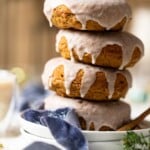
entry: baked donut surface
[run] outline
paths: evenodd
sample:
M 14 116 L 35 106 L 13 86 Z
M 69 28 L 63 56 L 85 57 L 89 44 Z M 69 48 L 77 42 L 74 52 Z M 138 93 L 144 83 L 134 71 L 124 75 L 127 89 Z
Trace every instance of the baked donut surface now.
M 79 61 L 84 63 L 96 65 L 104 67 L 120 68 L 121 69 L 134 66 L 140 59 L 143 55 L 144 51 L 144 46 L 141 40 L 129 33 L 125 32 L 98 32 L 100 33 L 90 32 L 75 31 L 69 30 L 60 30 L 57 35 L 56 40 L 56 46 L 57 52 L 60 52 L 61 56 L 65 57 L 63 58 Z
M 130 121 L 130 111 L 131 113 L 130 107 L 128 104 L 121 101 L 101 102 L 81 101 L 83 100 L 79 99 L 66 98 L 58 96 L 54 93 L 51 92 L 49 96 L 45 99 L 45 109 L 50 110 L 55 110 L 60 108 L 69 107 L 75 109 L 76 114 L 77 113 L 80 123 L 82 129 L 85 130 L 98 130 L 102 131 L 107 130 L 116 130 L 122 126 Z
M 49 88 L 55 91 L 58 95 L 66 97 L 81 98 L 95 101 L 110 100 L 117 100 L 125 96 L 128 90 L 131 86 L 132 80 L 131 76 L 129 72 L 125 70 L 123 71 L 111 69 L 101 68 L 74 62 L 74 63 L 70 61 L 63 58 L 54 58 L 46 63 L 44 71 L 42 75 L 43 85 L 44 83 L 45 87 Z
M 79 0 L 81 1 L 73 0 L 45 0 L 44 7 L 44 13 L 50 23 L 51 27 L 53 25 L 59 28 L 72 28 L 82 30 L 97 30 L 101 31 L 108 30 L 121 30 L 124 26 L 131 18 L 131 10 L 129 6 L 125 0 L 102 0 L 104 1 L 98 0 Z

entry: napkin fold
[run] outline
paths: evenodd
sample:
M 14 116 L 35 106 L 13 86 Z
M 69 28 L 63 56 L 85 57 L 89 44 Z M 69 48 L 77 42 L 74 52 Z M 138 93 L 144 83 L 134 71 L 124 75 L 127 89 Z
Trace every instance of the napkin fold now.
M 59 144 L 67 150 L 88 150 L 88 143 L 81 131 L 80 128 L 80 126 L 78 118 L 74 110 L 75 109 L 67 108 L 61 108 L 63 109 L 58 109 L 54 111 L 41 110 L 37 110 L 29 109 L 25 111 L 22 115 L 22 117 L 28 121 L 46 126 L 47 127 L 48 127 L 54 138 Z M 45 150 L 47 149 L 42 149 Z
M 54 146 L 43 142 L 37 142 L 39 141 L 35 142 L 29 145 L 25 148 L 22 150 L 60 150 L 60 149 Z
M 66 121 L 67 122 L 79 128 L 80 128 L 80 124 L 77 116 L 74 110 L 74 109 L 66 107 L 67 108 L 63 108 L 55 110 L 56 111 L 40 110 L 28 109 L 22 113 L 22 117 L 28 121 L 38 124 L 41 124 L 40 118 L 43 117 L 48 117 L 59 118 Z
M 58 118 L 48 117 L 42 117 L 41 120 L 42 124 L 43 124 L 49 128 L 49 129 L 56 141 L 66 149 L 69 150 L 88 150 L 87 142 L 85 138 L 79 128 L 76 127 L 63 120 Z

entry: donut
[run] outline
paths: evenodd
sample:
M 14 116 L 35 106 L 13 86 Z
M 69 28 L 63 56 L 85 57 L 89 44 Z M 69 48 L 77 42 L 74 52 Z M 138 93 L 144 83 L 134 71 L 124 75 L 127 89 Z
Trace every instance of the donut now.
M 59 28 L 71 28 L 81 30 L 89 30 L 89 31 L 93 30 L 97 31 L 114 30 L 119 30 L 123 29 L 124 25 L 131 19 L 131 10 L 129 6 L 125 0 L 79 0 L 81 1 L 73 0 L 45 0 L 44 7 L 44 13 L 48 20 L 51 26 L 53 25 Z
M 118 70 L 102 68 L 79 63 L 74 63 L 66 59 L 62 58 L 54 58 L 47 62 L 45 66 L 44 71 L 42 75 L 42 80 L 45 87 L 50 89 L 54 91 L 59 95 L 62 96 L 75 98 L 79 98 L 97 101 L 104 100 L 117 100 L 125 96 L 128 90 L 131 86 L 132 80 L 131 76 L 129 72 L 125 70 L 122 71 Z
M 128 104 L 121 101 L 104 102 L 100 102 L 82 101 L 81 99 L 77 99 L 67 98 L 61 97 L 55 94 L 56 93 L 51 93 L 50 96 L 47 97 L 44 102 L 44 106 L 46 110 L 55 110 L 57 109 L 66 107 L 73 108 L 77 114 L 77 115 L 79 119 L 81 128 L 84 130 L 98 130 L 102 131 L 107 130 L 116 130 L 122 126 L 130 121 L 130 111 L 131 113 L 130 107 Z
M 134 66 L 140 59 L 143 55 L 144 51 L 144 46 L 141 40 L 129 33 L 125 32 L 98 32 L 100 33 L 90 32 L 77 31 L 69 30 L 60 30 L 57 35 L 56 40 L 56 49 L 64 58 L 79 61 L 85 63 L 96 65 L 104 67 L 120 68 L 121 69 Z

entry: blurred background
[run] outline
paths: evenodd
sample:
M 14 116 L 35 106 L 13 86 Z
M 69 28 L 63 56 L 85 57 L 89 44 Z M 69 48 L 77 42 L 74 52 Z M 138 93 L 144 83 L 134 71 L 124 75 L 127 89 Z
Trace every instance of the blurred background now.
M 43 69 L 44 63 L 50 58 L 56 56 L 55 49 L 55 35 L 58 29 L 53 28 L 49 28 L 48 22 L 42 13 L 43 5 L 44 0 L 0 0 L 0 59 L 0 68 L 11 68 L 15 66 L 23 67 L 27 72 L 34 73 L 41 73 Z M 136 70 L 140 71 L 144 71 L 144 74 L 150 72 L 149 68 L 146 64 L 150 63 L 150 43 L 149 39 L 150 31 L 150 0 L 127 0 L 132 7 L 133 13 L 133 18 L 131 22 L 126 29 L 141 38 L 145 45 L 146 53 L 145 51 L 145 56 L 142 61 L 137 65 Z
M 0 68 L 10 69 L 17 66 L 23 68 L 27 72 L 30 77 L 37 76 L 40 81 L 40 76 L 43 69 L 44 65 L 48 59 L 57 55 L 55 51 L 55 35 L 57 32 L 57 28 L 49 28 L 48 22 L 43 14 L 43 4 L 44 0 L 0 0 Z M 135 68 L 132 68 L 133 76 L 135 80 L 137 86 L 143 88 L 143 85 L 146 90 L 150 91 L 150 66 L 149 68 L 150 60 L 150 36 L 149 38 L 150 32 L 150 0 L 128 0 L 128 1 L 132 8 L 133 14 L 133 18 L 131 22 L 126 26 L 126 30 L 136 35 L 144 42 L 145 48 L 145 55 L 141 61 L 137 64 Z M 138 81 L 137 83 L 136 78 Z
M 8 69 L 16 66 L 20 67 L 24 67 L 25 71 L 32 73 L 38 73 L 42 72 L 44 64 L 47 60 L 55 55 L 55 49 L 54 51 L 55 41 L 55 36 L 56 30 L 54 29 L 50 29 L 48 23 L 48 22 L 45 18 L 42 12 L 43 6 L 43 0 L 0 0 L 0 56 L 0 68 L 8 68 Z

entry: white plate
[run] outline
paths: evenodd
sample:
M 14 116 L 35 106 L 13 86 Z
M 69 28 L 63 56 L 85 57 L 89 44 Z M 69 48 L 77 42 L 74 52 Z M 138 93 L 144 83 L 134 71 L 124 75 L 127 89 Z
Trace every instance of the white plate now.
M 118 141 L 122 140 L 123 137 L 126 133 L 126 131 L 82 131 L 84 135 L 89 142 L 101 142 L 108 141 L 106 142 L 111 141 Z M 26 131 L 31 134 L 42 138 L 49 139 L 53 139 L 53 137 L 48 128 L 41 125 L 30 122 L 21 117 L 20 118 L 21 128 L 25 131 Z M 150 136 L 149 131 L 150 133 L 150 122 L 148 122 L 149 126 L 149 128 L 140 130 L 134 130 L 135 133 L 140 134 L 142 133 L 145 137 Z
M 105 150 L 109 150 L 111 147 L 111 150 L 120 150 L 124 149 L 122 147 L 122 142 L 120 141 L 109 141 L 105 142 L 90 142 L 88 143 L 89 147 L 89 150 L 101 150 L 99 149 Z M 21 128 L 21 132 L 25 140 L 28 141 L 30 138 L 30 143 L 32 143 L 36 141 L 44 142 L 55 146 L 61 149 L 62 150 L 66 150 L 58 144 L 54 139 L 49 139 L 43 138 L 33 135 L 22 129 Z
M 22 129 L 21 128 L 21 132 L 23 137 L 25 141 L 31 141 L 27 143 L 29 144 L 28 145 L 35 142 L 36 141 L 38 141 L 50 144 L 55 146 L 61 149 L 65 149 L 60 145 L 53 139 L 49 139 L 43 138 L 33 135 Z
M 92 142 L 88 142 L 89 148 L 89 150 L 110 150 L 108 149 L 115 150 L 122 150 L 123 148 L 123 144 L 121 140 L 115 140 L 113 141 L 106 141 Z M 39 141 L 47 143 L 55 146 L 61 149 L 62 150 L 64 150 L 64 148 L 59 145 L 54 139 L 49 139 L 43 138 L 33 135 L 22 129 L 21 128 L 21 132 L 25 140 L 28 141 L 30 138 L 31 143 L 36 142 L 34 141 Z

